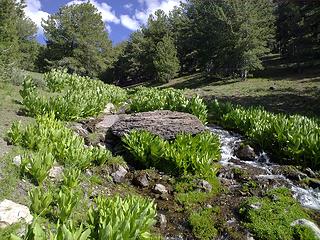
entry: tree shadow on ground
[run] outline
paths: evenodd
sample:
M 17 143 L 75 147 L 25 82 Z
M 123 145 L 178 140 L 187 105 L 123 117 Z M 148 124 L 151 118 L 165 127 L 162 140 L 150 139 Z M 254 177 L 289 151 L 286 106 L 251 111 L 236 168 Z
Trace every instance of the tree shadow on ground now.
M 302 69 L 292 68 L 281 69 L 277 68 L 270 68 L 260 71 L 254 73 L 255 78 L 256 77 L 267 78 L 271 80 L 278 81 L 284 80 L 295 81 L 303 80 L 308 81 L 320 81 L 320 68 L 318 65 L 318 67 Z
M 292 114 L 296 114 L 303 115 L 311 117 L 320 117 L 320 99 L 319 95 L 314 97 L 308 96 L 300 96 L 293 93 L 281 93 L 277 94 L 273 94 L 262 96 L 243 96 L 221 97 L 209 97 L 205 99 L 208 101 L 210 107 L 210 100 L 217 99 L 223 101 L 228 101 L 234 104 L 239 104 L 243 106 L 263 106 L 267 110 L 276 113 Z
M 180 78 L 180 80 L 172 81 L 171 83 L 160 86 L 163 88 L 167 87 L 171 87 L 179 89 L 192 89 L 201 88 L 209 85 L 212 86 L 228 85 L 236 82 L 240 80 L 238 79 L 225 79 L 217 78 L 212 76 L 208 76 L 204 74 L 200 73 L 199 73 Z

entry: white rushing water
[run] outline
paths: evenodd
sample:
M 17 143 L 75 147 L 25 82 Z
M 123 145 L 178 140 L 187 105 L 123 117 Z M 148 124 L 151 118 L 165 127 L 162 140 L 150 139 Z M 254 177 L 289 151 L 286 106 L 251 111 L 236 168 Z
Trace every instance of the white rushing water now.
M 265 170 L 267 174 L 261 175 L 256 176 L 260 178 L 271 179 L 280 179 L 286 182 L 288 187 L 290 188 L 292 192 L 294 197 L 300 202 L 302 206 L 316 210 L 320 210 L 320 189 L 315 189 L 311 188 L 305 189 L 298 186 L 284 176 L 282 175 L 276 175 L 272 174 L 272 169 L 277 165 L 272 163 L 266 153 L 262 152 L 256 161 L 241 161 L 241 166 L 236 164 L 236 163 L 229 161 L 233 159 L 238 159 L 235 155 L 234 151 L 239 144 L 242 140 L 241 135 L 232 133 L 222 129 L 221 127 L 215 126 L 209 126 L 209 130 L 214 133 L 220 137 L 221 145 L 221 159 L 220 163 L 223 165 L 233 165 L 239 167 L 249 165 Z

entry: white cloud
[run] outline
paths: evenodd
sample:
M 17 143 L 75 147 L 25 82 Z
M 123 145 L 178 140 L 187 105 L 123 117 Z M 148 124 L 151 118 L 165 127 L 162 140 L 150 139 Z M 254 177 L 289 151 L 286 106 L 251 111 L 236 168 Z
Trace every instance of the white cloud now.
M 141 8 L 141 10 L 136 10 L 134 15 L 130 17 L 126 15 L 126 20 L 131 20 L 130 24 L 124 24 L 128 22 L 126 21 L 121 21 L 121 24 L 131 30 L 136 29 L 138 29 L 136 27 L 132 28 L 132 26 L 147 24 L 146 23 L 150 14 L 154 14 L 157 10 L 161 9 L 162 10 L 167 14 L 177 6 L 179 6 L 180 2 L 184 2 L 187 0 L 137 0 L 140 4 Z
M 41 25 L 42 19 L 47 19 L 49 15 L 49 13 L 42 11 L 41 10 L 41 4 L 40 0 L 27 0 L 26 4 L 25 13 L 33 22 L 35 22 L 38 28 L 38 33 L 39 35 L 43 34 L 43 29 Z
M 130 10 L 133 8 L 133 4 L 129 3 L 127 4 L 126 5 L 125 3 L 124 8 Z
M 138 28 L 139 30 L 139 22 L 136 20 L 132 18 L 128 15 L 121 15 L 120 17 L 121 23 L 123 26 L 133 31 L 137 30 Z
M 101 14 L 102 16 L 102 20 L 105 22 L 111 22 L 116 24 L 120 23 L 120 20 L 116 15 L 114 11 L 112 11 L 112 7 L 106 3 L 100 3 L 94 0 L 90 0 L 89 2 L 95 6 Z M 74 0 L 68 3 L 67 4 L 67 5 L 78 4 L 84 3 L 88 1 L 84 0 Z

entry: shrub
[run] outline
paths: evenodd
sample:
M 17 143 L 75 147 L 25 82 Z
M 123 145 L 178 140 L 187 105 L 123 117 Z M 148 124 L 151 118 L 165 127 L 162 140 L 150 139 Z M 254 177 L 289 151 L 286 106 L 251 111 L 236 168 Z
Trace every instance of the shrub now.
M 155 135 L 146 131 L 133 131 L 121 138 L 125 145 L 136 161 L 146 167 L 155 167 L 161 170 L 173 173 L 184 174 L 199 174 L 205 176 L 215 174 L 216 169 L 213 165 L 214 161 L 220 160 L 220 145 L 219 138 L 215 135 L 209 132 L 201 133 L 194 137 L 189 134 L 182 134 L 177 136 L 176 140 L 172 141 L 173 142 L 166 141 Z
M 286 116 L 282 114 L 273 114 L 266 111 L 261 108 L 252 107 L 250 108 L 246 108 L 239 106 L 234 106 L 230 104 L 223 104 L 216 101 L 211 106 L 213 119 L 226 128 L 238 131 L 245 135 L 254 143 L 266 151 L 270 152 L 276 157 L 279 162 L 283 161 L 287 163 L 301 165 L 319 169 L 320 167 L 320 125 L 318 121 L 305 117 L 296 115 L 292 116 Z
M 202 99 L 197 96 L 189 99 L 185 96 L 181 90 L 177 90 L 170 88 L 161 90 L 156 88 L 147 88 L 141 87 L 136 89 L 131 98 L 132 102 L 130 106 L 131 111 L 136 112 L 141 112 L 157 110 L 170 110 L 175 111 L 186 112 L 194 115 L 198 117 L 201 122 L 206 123 L 207 119 L 207 109 L 205 104 Z
M 89 210 L 89 223 L 92 229 L 92 239 L 102 240 L 107 239 L 113 240 L 114 239 L 150 239 L 151 234 L 150 233 L 151 227 L 156 223 L 156 207 L 153 201 L 139 197 L 134 196 L 130 196 L 123 199 L 118 196 L 117 197 L 109 198 L 98 197 L 96 200 L 96 207 L 91 207 Z

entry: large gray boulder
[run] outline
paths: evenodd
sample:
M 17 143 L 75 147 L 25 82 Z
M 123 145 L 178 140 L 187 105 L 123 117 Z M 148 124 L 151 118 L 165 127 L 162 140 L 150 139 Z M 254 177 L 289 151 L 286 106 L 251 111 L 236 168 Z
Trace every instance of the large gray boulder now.
M 182 133 L 186 133 L 190 134 L 195 135 L 206 130 L 205 126 L 201 122 L 198 118 L 188 113 L 176 112 L 165 110 L 157 110 L 157 111 L 137 113 L 133 114 L 125 114 L 119 116 L 119 120 L 112 125 L 110 129 L 113 135 L 120 137 L 128 133 L 133 129 L 138 130 L 146 130 L 155 134 L 167 140 L 175 139 L 178 134 Z

